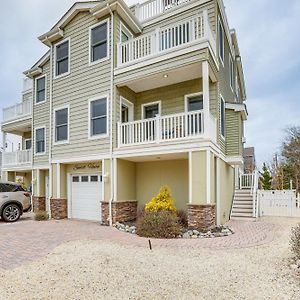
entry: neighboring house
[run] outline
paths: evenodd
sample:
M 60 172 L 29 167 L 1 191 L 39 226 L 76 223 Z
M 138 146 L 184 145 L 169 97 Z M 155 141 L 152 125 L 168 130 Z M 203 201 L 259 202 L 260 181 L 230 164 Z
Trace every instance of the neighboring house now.
M 255 148 L 253 147 L 246 147 L 248 148 L 244 148 L 243 154 L 244 162 L 244 173 L 253 173 L 256 167 L 255 152 Z
M 223 3 L 219 0 L 197 0 L 183 1 L 155 0 L 129 7 L 121 0 L 76 2 L 49 31 L 39 37 L 40 41 L 49 47 L 49 51 L 31 68 L 23 73 L 33 81 L 33 87 L 24 90 L 22 102 L 4 110 L 2 132 L 18 134 L 23 137 L 23 151 L 4 153 L 4 177 L 13 181 L 20 172 L 32 178 L 35 209 L 48 209 L 54 218 L 76 218 L 101 221 L 106 224 L 120 220 L 130 220 L 136 216 L 137 207 L 141 207 L 157 193 L 162 185 L 170 186 L 178 209 L 187 211 L 190 225 L 194 227 L 225 223 L 229 218 L 234 191 L 235 172 L 243 168 L 243 124 L 247 117 L 245 86 L 241 58 L 235 31 L 229 29 Z

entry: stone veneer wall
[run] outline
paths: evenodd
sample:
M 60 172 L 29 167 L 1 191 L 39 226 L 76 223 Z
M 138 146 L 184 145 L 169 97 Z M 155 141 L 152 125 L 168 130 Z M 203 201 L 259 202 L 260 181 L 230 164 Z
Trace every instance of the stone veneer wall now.
M 51 211 L 51 217 L 54 219 L 63 219 L 67 218 L 68 214 L 67 207 L 67 199 L 51 199 L 50 203 Z
M 136 220 L 137 216 L 137 201 L 127 201 L 123 202 L 112 202 L 112 223 L 114 224 L 119 221 L 123 222 L 132 221 Z M 102 220 L 102 224 L 107 225 L 109 225 L 109 202 L 107 202 L 103 201 L 102 203 L 101 201 Z
M 215 220 L 216 216 L 215 211 L 215 204 L 198 205 L 190 204 L 188 206 L 188 227 L 191 229 L 209 230 L 210 229 L 214 227 L 215 227 L 216 221 Z
M 45 211 L 46 209 L 46 201 L 45 197 L 40 197 L 34 196 L 33 199 L 33 210 L 34 212 L 41 211 Z

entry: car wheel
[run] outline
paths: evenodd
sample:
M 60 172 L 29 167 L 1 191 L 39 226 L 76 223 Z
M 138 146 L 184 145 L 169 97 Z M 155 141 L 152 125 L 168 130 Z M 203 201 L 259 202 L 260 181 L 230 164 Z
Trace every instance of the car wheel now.
M 15 222 L 19 219 L 21 215 L 21 211 L 18 205 L 14 204 L 9 204 L 3 209 L 2 216 L 3 220 L 7 222 Z

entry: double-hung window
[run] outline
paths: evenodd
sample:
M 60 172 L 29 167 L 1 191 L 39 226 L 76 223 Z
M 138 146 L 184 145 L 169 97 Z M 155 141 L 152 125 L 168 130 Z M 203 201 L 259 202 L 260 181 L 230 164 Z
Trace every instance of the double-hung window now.
M 225 53 L 224 44 L 224 28 L 222 24 L 220 17 L 219 20 L 219 54 L 220 60 L 221 60 L 223 64 L 224 62 L 224 51 Z
M 44 75 L 43 77 L 36 79 L 36 103 L 38 103 L 42 102 L 46 100 L 46 78 Z
M 225 138 L 225 102 L 223 98 L 221 96 L 220 111 L 220 129 L 222 137 Z
M 69 113 L 69 109 L 68 108 L 65 108 L 61 109 L 55 110 L 55 142 L 67 142 L 69 138 L 69 126 L 68 122 L 69 116 L 68 118 Z
M 103 135 L 107 134 L 107 98 L 105 97 L 106 98 L 101 98 L 94 100 L 90 101 L 90 135 L 91 137 L 96 136 Z
M 45 152 L 45 128 L 37 128 L 35 131 L 35 136 L 36 142 L 35 140 L 36 147 L 35 151 L 37 154 L 41 154 Z
M 56 46 L 56 71 L 55 75 L 58 76 L 69 73 L 69 67 L 70 69 L 69 62 L 70 59 L 69 54 L 69 49 L 70 45 L 69 44 L 69 40 L 67 40 L 57 45 Z
M 92 63 L 103 59 L 108 57 L 108 21 L 105 21 L 105 22 L 90 29 L 90 62 Z

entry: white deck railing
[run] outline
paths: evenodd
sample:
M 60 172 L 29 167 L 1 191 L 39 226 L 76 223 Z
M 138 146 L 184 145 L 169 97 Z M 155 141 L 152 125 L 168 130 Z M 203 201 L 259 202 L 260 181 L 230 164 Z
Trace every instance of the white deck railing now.
M 118 123 L 118 143 L 119 147 L 128 146 L 151 143 L 158 143 L 196 137 L 198 137 L 202 135 L 204 131 L 204 124 L 203 111 L 193 111 L 195 112 L 184 113 L 162 116 L 158 116 L 154 118 L 124 123 Z
M 23 93 L 27 92 L 32 90 L 33 86 L 33 80 L 31 79 L 26 77 L 26 78 L 23 79 Z
M 32 106 L 31 99 L 30 99 L 6 108 L 3 108 L 3 122 L 11 121 L 17 119 L 22 118 L 28 116 L 30 116 L 32 112 Z
M 216 41 L 214 33 L 213 33 L 209 24 L 207 11 L 206 10 L 198 16 L 167 26 L 169 27 L 159 28 L 152 32 L 127 41 L 119 44 L 118 47 L 118 66 L 122 66 L 128 64 L 156 55 L 160 54 L 196 41 L 208 41 L 213 49 L 214 53 L 216 53 Z
M 32 151 L 31 149 L 29 150 L 25 150 L 13 152 L 3 152 L 2 163 L 3 161 L 3 167 L 10 166 L 19 166 L 29 164 L 32 162 Z
M 142 22 L 148 19 L 150 19 L 169 10 L 173 8 L 184 4 L 191 1 L 192 0 L 148 0 L 143 3 L 139 4 L 136 5 L 135 10 L 135 14 L 139 21 Z

